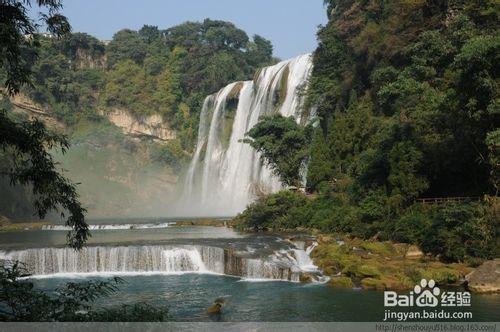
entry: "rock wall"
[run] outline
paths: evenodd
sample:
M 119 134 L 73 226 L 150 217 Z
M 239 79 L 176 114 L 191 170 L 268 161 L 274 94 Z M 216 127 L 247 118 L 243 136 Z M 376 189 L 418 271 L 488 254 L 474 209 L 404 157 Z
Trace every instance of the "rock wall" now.
M 42 122 L 48 127 L 53 129 L 62 130 L 65 128 L 64 124 L 57 120 L 50 111 L 45 109 L 41 106 L 35 103 L 28 97 L 22 94 L 18 94 L 12 97 L 11 97 L 10 101 L 13 107 L 13 112 L 22 113 L 27 115 L 30 120 L 37 119 Z
M 103 69 L 106 67 L 107 59 L 105 55 L 101 55 L 97 56 L 98 55 L 93 54 L 87 50 L 79 48 L 76 52 L 76 60 L 74 64 L 76 68 L 81 69 Z
M 141 139 L 150 139 L 159 143 L 165 143 L 176 138 L 176 133 L 172 130 L 169 127 L 162 119 L 160 115 L 156 114 L 142 117 L 136 117 L 127 111 L 117 109 L 103 113 L 111 122 L 122 129 L 124 133 L 134 138 Z

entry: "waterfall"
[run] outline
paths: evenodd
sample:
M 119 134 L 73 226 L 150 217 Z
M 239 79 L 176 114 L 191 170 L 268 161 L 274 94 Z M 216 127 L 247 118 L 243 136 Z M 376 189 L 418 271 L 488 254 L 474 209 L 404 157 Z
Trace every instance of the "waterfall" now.
M 171 249 L 162 251 L 162 258 L 165 262 L 165 270 L 175 272 L 179 271 L 188 272 L 206 272 L 208 271 L 204 263 L 199 251 L 193 248 L 192 249 L 180 248 L 175 248 Z
M 298 265 L 301 270 L 306 271 L 317 271 L 318 267 L 314 264 L 310 256 L 311 253 L 318 244 L 315 242 L 308 247 L 307 247 L 305 251 L 300 249 L 294 249 L 295 257 Z
M 182 272 L 201 272 L 224 273 L 223 267 L 218 263 L 224 252 L 221 248 L 188 246 L 180 247 L 156 246 L 131 246 L 115 247 L 97 246 L 84 248 L 80 251 L 76 251 L 70 248 L 49 248 L 29 249 L 6 252 L 0 252 L 0 257 L 4 259 L 15 260 L 25 263 L 28 270 L 35 275 L 69 274 L 80 273 L 129 273 L 152 272 L 177 273 Z
M 200 116 L 197 145 L 185 179 L 181 209 L 183 214 L 214 215 L 233 215 L 241 211 L 260 193 L 269 193 L 277 191 L 281 188 L 280 182 L 260 160 L 258 153 L 247 144 L 240 142 L 261 117 L 275 113 L 294 117 L 299 124 L 308 120 L 311 114 L 303 110 L 303 93 L 312 68 L 312 55 L 307 54 L 264 68 L 257 72 L 253 81 L 238 82 L 232 83 L 205 99 Z
M 267 256 L 258 256 L 251 252 L 239 252 L 232 249 L 211 246 L 189 245 L 170 246 L 166 245 L 144 245 L 140 246 L 102 246 L 86 247 L 78 251 L 68 248 L 37 248 L 7 251 L 0 251 L 0 260 L 10 260 L 24 263 L 28 271 L 36 276 L 68 275 L 77 274 L 145 274 L 158 273 L 167 274 L 190 273 L 207 273 L 222 274 L 251 279 L 269 279 L 295 281 L 299 281 L 301 273 L 310 272 L 302 269 L 299 257 L 307 255 L 305 251 L 301 249 L 279 250 Z

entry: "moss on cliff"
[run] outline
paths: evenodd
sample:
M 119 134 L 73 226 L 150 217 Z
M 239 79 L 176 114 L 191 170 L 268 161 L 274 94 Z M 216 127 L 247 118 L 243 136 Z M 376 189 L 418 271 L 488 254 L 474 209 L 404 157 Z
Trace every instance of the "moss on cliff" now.
M 280 79 L 279 86 L 279 87 L 276 92 L 278 93 L 277 98 L 275 98 L 276 106 L 275 104 L 275 108 L 278 112 L 279 109 L 283 104 L 286 98 L 288 89 L 288 82 L 290 71 L 290 69 L 288 65 L 283 69 L 283 72 Z
M 237 82 L 229 93 L 226 99 L 226 103 L 224 112 L 224 116 L 221 123 L 221 142 L 225 150 L 229 146 L 234 120 L 236 113 L 239 101 L 239 96 L 244 83 L 242 82 Z

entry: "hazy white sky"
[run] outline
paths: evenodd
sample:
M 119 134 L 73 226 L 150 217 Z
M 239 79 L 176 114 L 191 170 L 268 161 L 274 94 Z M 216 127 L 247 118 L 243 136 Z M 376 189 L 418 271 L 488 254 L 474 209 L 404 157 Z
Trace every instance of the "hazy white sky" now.
M 143 24 L 156 25 L 162 29 L 187 21 L 199 21 L 207 18 L 231 21 L 250 35 L 259 34 L 273 42 L 275 55 L 283 59 L 310 52 L 316 48 L 316 33 L 318 25 L 326 23 L 326 11 L 323 5 L 323 0 L 141 0 L 63 0 L 64 7 L 63 12 L 69 19 L 75 32 L 85 32 L 95 36 L 100 39 L 111 39 L 113 34 L 117 31 L 124 28 L 139 29 Z

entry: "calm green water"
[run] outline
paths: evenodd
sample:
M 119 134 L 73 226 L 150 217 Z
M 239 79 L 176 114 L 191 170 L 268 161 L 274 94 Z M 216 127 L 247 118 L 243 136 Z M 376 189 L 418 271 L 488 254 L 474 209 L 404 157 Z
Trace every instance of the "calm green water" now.
M 345 289 L 335 289 L 324 285 L 314 284 L 301 284 L 277 281 L 263 282 L 250 282 L 231 277 L 210 275 L 184 274 L 186 275 L 161 275 L 124 277 L 126 284 L 120 286 L 120 291 L 107 299 L 103 305 L 109 305 L 141 301 L 169 305 L 172 319 L 178 321 L 207 321 L 215 318 L 208 317 L 205 311 L 217 297 L 226 297 L 226 303 L 223 315 L 217 318 L 226 321 L 381 321 L 384 317 L 383 292 Z M 500 317 L 500 296 L 473 295 L 470 310 L 473 314 L 473 321 L 498 321 Z M 51 278 L 34 280 L 37 286 L 46 289 L 52 289 L 68 281 L 76 279 Z

